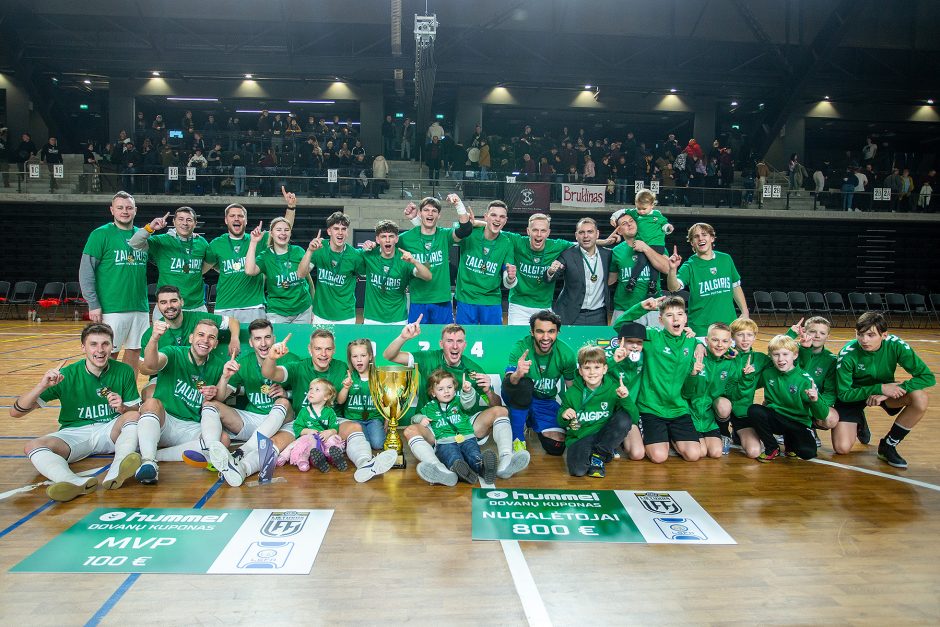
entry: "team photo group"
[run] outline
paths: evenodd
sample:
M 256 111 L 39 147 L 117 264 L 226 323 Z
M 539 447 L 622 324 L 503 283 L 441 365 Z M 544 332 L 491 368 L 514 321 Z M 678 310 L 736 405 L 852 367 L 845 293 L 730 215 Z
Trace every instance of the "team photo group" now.
M 753 349 L 760 330 L 751 317 L 732 257 L 715 249 L 718 235 L 710 224 L 696 223 L 684 234 L 687 244 L 666 242 L 673 229 L 648 189 L 637 193 L 634 206 L 614 212 L 606 240 L 594 218 L 579 219 L 572 241 L 552 237 L 550 216 L 532 213 L 524 235 L 507 231 L 507 204 L 492 200 L 479 218 L 455 194 L 408 204 L 403 213 L 413 226 L 402 233 L 394 220 L 378 221 L 372 239 L 354 247 L 349 217 L 334 212 L 309 244 L 291 242 L 297 198 L 282 188 L 287 210 L 267 224 L 250 220 L 243 204 L 224 208 L 225 233 L 209 241 L 196 233 L 197 214 L 185 206 L 136 228 L 137 209 L 133 196 L 118 191 L 110 205 L 112 220 L 88 234 L 78 275 L 90 318 L 80 335 L 82 358 L 47 371 L 35 386 L 17 397 L 9 413 L 17 418 L 58 399 L 59 431 L 29 441 L 25 451 L 36 470 L 50 480 L 49 498 L 64 502 L 99 489 L 98 477 L 75 474 L 70 464 L 94 454 L 115 456 L 99 486 L 115 490 L 130 480 L 157 485 L 160 462 L 182 461 L 220 474 L 229 486 L 240 486 L 263 466 L 256 433 L 271 439 L 279 464 L 323 472 L 349 470 L 358 483 L 380 476 L 396 465 L 397 450 L 384 448 L 389 424 L 375 404 L 383 395 L 369 381 L 380 351 L 385 362 L 413 368 L 418 379 L 415 412 L 402 434 L 422 480 L 445 486 L 510 478 L 528 468 L 532 447 L 553 458 L 571 475 L 602 478 L 613 459 L 666 463 L 671 454 L 687 462 L 741 453 L 760 462 L 815 458 L 825 431 L 837 456 L 872 441 L 865 410 L 885 412 L 895 420 L 877 444 L 877 458 L 896 468 L 908 467 L 897 447 L 926 412 L 935 377 L 906 341 L 890 333 L 884 314 L 866 311 L 855 322 L 855 340 L 827 349 L 831 322 L 815 315 L 768 339 L 766 353 Z M 504 324 L 503 291 L 508 290 L 508 324 L 520 329 L 500 372 L 488 372 L 467 350 L 467 327 Z M 357 282 L 364 282 L 362 325 L 400 326 L 397 337 L 378 347 L 363 327 L 362 338 L 337 346 L 335 327 L 357 324 Z M 612 327 L 616 338 L 607 346 L 566 344 L 564 328 L 570 326 Z M 305 355 L 288 350 L 292 324 L 305 335 L 313 324 Z M 148 263 L 158 270 L 156 294 L 148 294 Z M 214 297 L 207 302 L 206 273 L 217 273 Z M 422 335 L 422 324 L 443 325 L 439 331 Z M 450 260 L 453 247 L 458 252 L 455 277 Z M 911 376 L 899 383 L 898 365 Z

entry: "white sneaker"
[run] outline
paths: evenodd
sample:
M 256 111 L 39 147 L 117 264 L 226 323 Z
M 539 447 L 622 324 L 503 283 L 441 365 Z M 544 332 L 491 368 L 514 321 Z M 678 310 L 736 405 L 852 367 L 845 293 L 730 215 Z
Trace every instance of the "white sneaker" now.
M 62 502 L 70 501 L 82 495 L 86 495 L 95 492 L 98 485 L 98 479 L 93 476 L 88 478 L 80 478 L 78 482 L 64 481 L 54 483 L 47 488 L 46 493 L 49 498 L 55 501 Z
M 497 477 L 503 479 L 507 479 L 525 469 L 530 463 L 530 455 L 528 451 L 524 450 L 518 450 L 507 456 L 503 456 L 500 461 L 497 471 Z
M 360 483 L 366 482 L 375 477 L 386 473 L 395 464 L 397 457 L 397 451 L 393 449 L 389 449 L 380 453 L 374 457 L 367 463 L 357 469 L 354 474 L 355 480 Z
M 126 480 L 135 475 L 136 471 L 142 465 L 142 459 L 139 453 L 133 452 L 129 454 L 120 462 L 118 472 L 114 477 L 105 479 L 103 486 L 106 490 L 120 489 Z
M 452 487 L 456 485 L 459 479 L 457 474 L 445 468 L 440 464 L 436 464 L 432 462 L 420 462 L 416 468 L 417 474 L 424 480 L 433 485 L 438 484 Z
M 232 487 L 238 487 L 242 485 L 245 478 L 245 474 L 239 463 L 229 451 L 227 447 L 220 442 L 211 442 L 209 445 L 209 460 L 214 467 L 218 470 L 221 477 Z

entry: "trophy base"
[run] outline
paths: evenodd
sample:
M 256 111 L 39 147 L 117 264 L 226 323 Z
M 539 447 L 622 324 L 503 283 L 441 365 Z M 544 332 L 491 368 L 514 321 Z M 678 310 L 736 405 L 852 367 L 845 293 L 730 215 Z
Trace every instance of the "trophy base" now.
M 398 451 L 395 464 L 392 467 L 392 469 L 406 469 L 406 463 L 405 458 L 402 451 Z

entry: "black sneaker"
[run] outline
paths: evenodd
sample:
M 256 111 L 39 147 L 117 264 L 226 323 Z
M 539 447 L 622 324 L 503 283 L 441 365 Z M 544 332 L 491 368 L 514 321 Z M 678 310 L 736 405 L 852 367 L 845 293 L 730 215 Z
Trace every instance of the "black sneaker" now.
M 879 441 L 878 454 L 878 458 L 887 463 L 892 467 L 904 469 L 908 467 L 908 463 L 904 458 L 900 456 L 895 447 L 888 444 L 885 439 Z
M 860 442 L 865 445 L 869 445 L 871 441 L 871 432 L 867 420 L 867 418 L 863 415 L 859 424 L 857 437 Z
M 659 287 L 658 282 L 650 282 L 648 285 L 647 296 L 651 297 L 655 297 L 659 291 Z
M 336 446 L 333 446 L 328 449 L 327 456 L 329 460 L 338 471 L 345 472 L 348 468 L 348 464 L 345 457 L 343 449 Z
M 314 448 L 310 454 L 310 463 L 321 472 L 324 473 L 329 472 L 330 468 L 329 462 L 325 454 L 318 449 Z
M 631 292 L 632 291 L 636 288 L 637 284 L 637 280 L 635 279 L 629 279 L 626 283 L 625 287 L 625 291 L 627 292 Z
M 478 479 L 478 475 L 462 458 L 454 462 L 450 468 L 450 470 L 456 474 L 461 480 L 474 485 Z
M 491 449 L 482 453 L 483 478 L 485 483 L 491 484 L 495 481 L 498 464 L 498 457 L 495 451 Z

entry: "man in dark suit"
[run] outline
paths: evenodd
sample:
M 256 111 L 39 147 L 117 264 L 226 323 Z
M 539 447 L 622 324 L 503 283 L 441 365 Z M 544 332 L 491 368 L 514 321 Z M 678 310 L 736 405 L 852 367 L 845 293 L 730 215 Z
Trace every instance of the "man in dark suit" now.
M 546 281 L 553 282 L 561 277 L 564 281 L 564 286 L 553 306 L 553 311 L 559 315 L 564 325 L 585 325 L 608 326 L 609 294 L 607 281 L 612 255 L 610 250 L 597 246 L 598 230 L 596 222 L 590 218 L 583 218 L 577 223 L 576 232 L 577 246 L 566 249 L 546 271 L 545 276 Z

